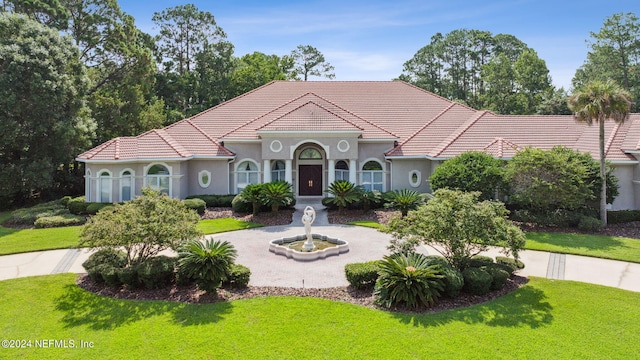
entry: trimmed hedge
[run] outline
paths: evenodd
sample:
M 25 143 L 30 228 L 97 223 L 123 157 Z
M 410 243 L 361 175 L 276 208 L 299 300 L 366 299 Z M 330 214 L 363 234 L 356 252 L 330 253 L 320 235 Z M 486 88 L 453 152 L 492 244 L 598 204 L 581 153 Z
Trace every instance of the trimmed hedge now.
M 37 219 L 34 223 L 35 228 L 44 228 L 61 227 L 68 226 L 81 225 L 86 222 L 86 218 L 83 216 L 71 214 L 67 213 L 67 214 L 58 215 L 54 216 L 41 217 Z
M 110 203 L 87 203 L 86 209 L 86 213 L 90 215 L 94 215 L 96 214 L 103 209 L 107 208 L 107 209 L 115 207 Z
M 38 218 L 61 215 L 69 212 L 65 206 L 61 205 L 59 201 L 53 201 L 44 203 L 28 208 L 19 209 L 12 212 L 10 222 L 17 225 L 33 225 Z
M 636 221 L 640 221 L 640 210 L 622 210 L 618 211 L 607 211 L 607 220 L 609 224 L 615 224 L 626 223 Z
M 224 281 L 223 286 L 227 286 L 233 288 L 243 288 L 247 287 L 250 280 L 251 273 L 250 269 L 243 265 L 234 263 L 231 266 L 227 275 L 227 280 Z
M 450 298 L 454 298 L 458 296 L 460 292 L 464 285 L 464 279 L 461 272 L 448 263 L 444 257 L 435 255 L 426 256 L 430 264 L 436 265 L 439 267 L 441 274 L 445 277 L 443 278 L 444 290 L 444 295 Z
M 470 267 L 475 267 L 477 268 L 495 263 L 492 257 L 480 255 L 475 255 L 469 260 L 468 265 Z
M 522 261 L 502 256 L 496 256 L 496 263 L 505 265 L 509 266 L 509 268 L 513 269 L 512 272 L 513 272 L 519 269 L 524 269 L 525 265 Z
M 90 203 L 85 202 L 85 198 L 86 197 L 82 196 L 81 197 L 77 197 L 72 199 L 68 201 L 67 207 L 68 207 L 70 213 L 77 215 L 86 215 L 87 213 L 87 207 L 88 207 Z
M 82 263 L 83 268 L 89 272 L 89 270 L 94 268 L 99 265 L 105 264 L 109 265 L 113 267 L 121 268 L 125 266 L 127 262 L 126 254 L 123 251 L 106 248 L 105 249 L 101 249 L 90 255 L 85 262 Z
M 206 203 L 204 200 L 195 198 L 190 198 L 192 199 L 186 199 L 182 201 L 185 206 L 189 209 L 195 210 L 199 215 L 203 215 L 205 211 L 206 207 Z
M 596 218 L 588 216 L 582 216 L 577 226 L 579 230 L 590 232 L 597 232 L 601 230 L 602 228 L 602 224 L 600 220 Z
M 186 199 L 200 199 L 206 202 L 206 207 L 232 207 L 232 202 L 235 196 L 236 195 L 218 195 L 212 194 L 214 195 L 192 195 L 187 197 Z
M 379 275 L 379 261 L 370 261 L 363 263 L 353 263 L 345 265 L 345 274 L 347 279 L 351 286 L 357 289 L 371 289 L 374 287 Z
M 481 267 L 480 269 L 486 271 L 492 278 L 492 282 L 490 286 L 490 290 L 498 290 L 502 288 L 505 284 L 507 280 L 510 276 L 510 272 L 506 271 L 498 264 L 493 264 Z
M 131 288 L 137 288 L 141 286 L 141 284 L 139 279 L 137 270 L 133 267 L 125 267 L 118 269 L 117 273 L 119 281 L 123 284 Z
M 470 268 L 465 269 L 462 273 L 464 280 L 464 286 L 463 288 L 465 292 L 475 295 L 482 295 L 487 294 L 490 290 L 493 281 L 493 277 L 486 271 L 479 268 L 470 267 Z

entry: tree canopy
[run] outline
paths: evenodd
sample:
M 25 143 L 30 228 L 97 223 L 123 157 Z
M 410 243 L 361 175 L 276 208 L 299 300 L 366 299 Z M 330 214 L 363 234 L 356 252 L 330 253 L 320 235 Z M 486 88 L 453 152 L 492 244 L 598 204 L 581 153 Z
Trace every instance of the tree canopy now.
M 330 79 L 335 78 L 334 67 L 327 62 L 326 61 L 323 54 L 316 48 L 310 45 L 298 45 L 297 48 L 292 51 L 290 57 L 293 61 L 293 66 L 291 70 L 291 78 L 298 80 L 307 81 L 310 76 L 323 77 Z

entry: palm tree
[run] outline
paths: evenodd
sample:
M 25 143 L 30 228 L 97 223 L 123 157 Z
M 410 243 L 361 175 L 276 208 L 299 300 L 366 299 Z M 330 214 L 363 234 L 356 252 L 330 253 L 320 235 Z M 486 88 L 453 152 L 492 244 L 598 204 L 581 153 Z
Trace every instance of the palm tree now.
M 594 81 L 579 89 L 569 98 L 568 103 L 569 108 L 574 112 L 574 118 L 580 122 L 584 122 L 590 126 L 595 122 L 599 123 L 599 144 L 601 188 L 600 201 L 600 215 L 603 226 L 607 225 L 606 199 L 606 189 L 605 136 L 604 126 L 604 122 L 609 119 L 619 123 L 624 122 L 628 117 L 631 106 L 631 96 L 627 91 L 622 89 L 614 82 L 610 80 L 605 82 L 598 81 Z
M 215 295 L 222 282 L 227 279 L 227 276 L 237 256 L 237 252 L 232 244 L 226 241 L 215 241 L 212 239 L 207 239 L 203 244 L 199 239 L 194 239 L 187 242 L 179 251 L 179 264 L 188 277 L 194 279 L 201 289 L 207 292 Z
M 294 199 L 292 191 L 292 186 L 288 182 L 279 180 L 264 184 L 261 195 L 262 202 L 266 205 L 271 207 L 273 213 L 277 213 L 280 206 L 288 206 L 292 204 Z
M 344 209 L 345 208 L 352 203 L 360 200 L 361 188 L 350 182 L 342 180 L 338 180 L 330 184 L 329 189 L 324 191 L 333 196 L 326 200 L 328 204 L 333 204 L 337 206 L 341 215 Z

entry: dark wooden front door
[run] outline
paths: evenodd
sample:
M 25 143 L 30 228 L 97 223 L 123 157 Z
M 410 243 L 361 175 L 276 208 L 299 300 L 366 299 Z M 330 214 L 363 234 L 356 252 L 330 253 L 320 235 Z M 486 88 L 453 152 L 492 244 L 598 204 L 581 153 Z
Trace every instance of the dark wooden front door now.
M 299 165 L 299 196 L 318 196 L 322 195 L 322 165 Z

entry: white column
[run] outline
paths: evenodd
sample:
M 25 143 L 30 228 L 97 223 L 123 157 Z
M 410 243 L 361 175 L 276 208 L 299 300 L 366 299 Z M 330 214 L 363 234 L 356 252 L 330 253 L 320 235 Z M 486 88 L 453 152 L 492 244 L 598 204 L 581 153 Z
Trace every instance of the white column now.
M 328 162 L 328 182 L 326 187 L 328 188 L 335 180 L 335 160 L 331 159 L 329 159 Z M 330 195 L 329 193 L 329 197 L 332 197 L 331 193 Z
M 357 185 L 357 176 L 356 160 L 352 159 L 350 160 L 349 161 L 349 182 L 350 182 Z
M 265 159 L 264 161 L 263 159 L 263 175 L 264 183 L 268 183 L 271 182 L 271 168 L 270 161 L 269 159 Z
M 286 160 L 285 161 L 285 181 L 293 185 L 292 174 L 292 160 L 288 159 Z

